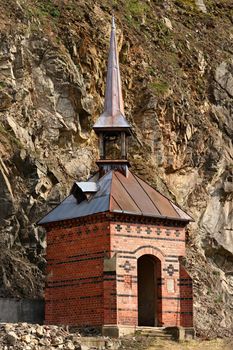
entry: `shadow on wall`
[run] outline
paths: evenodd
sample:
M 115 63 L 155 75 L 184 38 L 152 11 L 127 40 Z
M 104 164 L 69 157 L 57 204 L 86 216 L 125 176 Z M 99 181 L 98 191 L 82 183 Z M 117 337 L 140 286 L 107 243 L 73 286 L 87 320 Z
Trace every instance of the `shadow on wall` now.
M 182 266 L 180 261 L 180 282 L 179 280 L 180 286 L 180 301 L 181 321 L 181 325 L 184 327 L 193 327 L 193 299 L 192 284 L 192 280 L 190 276 L 183 266 Z

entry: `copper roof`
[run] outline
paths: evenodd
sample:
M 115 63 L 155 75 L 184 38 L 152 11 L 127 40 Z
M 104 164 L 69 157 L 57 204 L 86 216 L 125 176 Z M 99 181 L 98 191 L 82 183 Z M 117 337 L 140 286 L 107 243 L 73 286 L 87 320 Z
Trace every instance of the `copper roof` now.
M 104 111 L 97 120 L 93 127 L 94 131 L 103 130 L 107 130 L 111 129 L 116 130 L 123 129 L 123 130 L 132 128 L 127 121 L 124 114 L 124 106 L 122 94 L 121 80 L 120 73 L 118 57 L 117 48 L 114 17 L 112 19 L 112 25 L 108 63 L 107 76 L 105 96 Z
M 110 170 L 108 173 L 96 181 L 96 192 L 91 195 L 91 197 L 85 199 L 80 202 L 72 193 L 59 205 L 38 222 L 41 225 L 52 222 L 78 218 L 104 212 L 129 214 L 130 215 L 138 215 L 146 217 L 151 217 L 163 219 L 168 219 L 188 222 L 193 220 L 192 218 L 166 197 L 164 196 L 141 179 L 129 171 L 127 177 L 118 171 L 114 170 Z M 93 178 L 89 180 L 93 182 Z

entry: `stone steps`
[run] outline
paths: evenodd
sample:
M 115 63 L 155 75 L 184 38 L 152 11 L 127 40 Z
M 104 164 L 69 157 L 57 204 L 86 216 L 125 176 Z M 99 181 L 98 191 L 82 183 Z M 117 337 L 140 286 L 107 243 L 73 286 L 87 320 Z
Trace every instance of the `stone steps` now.
M 136 334 L 141 336 L 157 338 L 169 340 L 171 340 L 173 339 L 172 335 L 167 332 L 166 328 L 162 327 L 137 327 L 136 330 Z

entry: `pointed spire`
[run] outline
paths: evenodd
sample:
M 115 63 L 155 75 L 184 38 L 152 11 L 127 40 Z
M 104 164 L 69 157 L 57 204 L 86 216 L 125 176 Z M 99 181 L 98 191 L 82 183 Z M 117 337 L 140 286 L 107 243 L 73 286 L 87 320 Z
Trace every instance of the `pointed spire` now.
M 113 13 L 112 16 L 112 29 L 115 30 L 116 29 L 115 22 L 115 18 Z
M 107 130 L 127 130 L 129 131 L 131 127 L 125 118 L 124 113 L 124 104 L 123 102 L 122 91 L 120 73 L 118 57 L 116 35 L 116 29 L 114 16 L 112 16 L 112 22 L 110 42 L 110 46 L 108 60 L 108 65 L 106 86 L 105 97 L 104 110 L 92 128 L 96 131 Z

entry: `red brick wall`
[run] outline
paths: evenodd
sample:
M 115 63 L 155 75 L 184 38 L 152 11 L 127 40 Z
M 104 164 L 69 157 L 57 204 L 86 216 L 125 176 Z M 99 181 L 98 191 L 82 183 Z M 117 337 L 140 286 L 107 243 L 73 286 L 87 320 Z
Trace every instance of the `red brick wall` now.
M 111 255 L 117 254 L 117 320 L 119 324 L 137 325 L 138 320 L 137 301 L 137 259 L 144 254 L 150 254 L 157 258 L 161 263 L 161 268 L 157 271 L 158 299 L 157 317 L 159 326 L 172 326 L 184 324 L 184 319 L 181 308 L 181 303 L 184 305 L 181 294 L 180 285 L 180 268 L 179 257 L 185 255 L 185 229 L 182 227 L 172 227 L 153 224 L 127 223 L 120 221 L 115 222 L 111 222 L 110 228 L 111 236 Z
M 103 222 L 89 223 L 84 224 L 72 223 L 72 227 L 67 227 L 67 224 L 63 224 L 63 227 L 55 226 L 49 229 L 47 236 L 47 259 L 48 263 L 47 272 L 47 284 L 45 292 L 46 305 L 45 320 L 47 324 L 93 325 L 101 325 L 104 323 L 103 280 L 103 262 L 105 257 L 108 256 L 110 247 L 109 238 L 109 223 L 106 221 Z M 102 221 L 103 217 L 98 220 Z
M 145 219 L 141 222 L 136 218 L 125 216 L 117 221 L 113 221 L 113 217 L 100 215 L 97 216 L 77 221 L 60 223 L 49 227 L 47 237 L 47 258 L 48 262 L 47 275 L 47 286 L 45 291 L 46 305 L 45 322 L 51 324 L 66 324 L 83 326 L 88 325 L 97 326 L 113 324 L 138 325 L 137 266 L 138 257 L 149 254 L 156 258 L 157 299 L 157 314 L 158 326 L 192 326 L 192 290 L 190 277 L 180 265 L 179 257 L 185 255 L 185 227 L 162 226 L 161 222 L 155 223 L 148 220 L 148 224 L 145 224 Z
M 180 277 L 179 282 L 180 286 L 181 306 L 180 304 L 181 312 L 181 325 L 184 327 L 193 327 L 193 295 L 192 284 L 192 280 L 190 276 L 182 265 L 180 263 Z
M 107 325 L 112 324 L 117 324 L 117 316 L 116 301 L 117 303 L 116 296 L 116 273 L 114 272 L 104 272 L 104 301 L 103 299 L 104 307 L 104 319 L 103 324 Z

